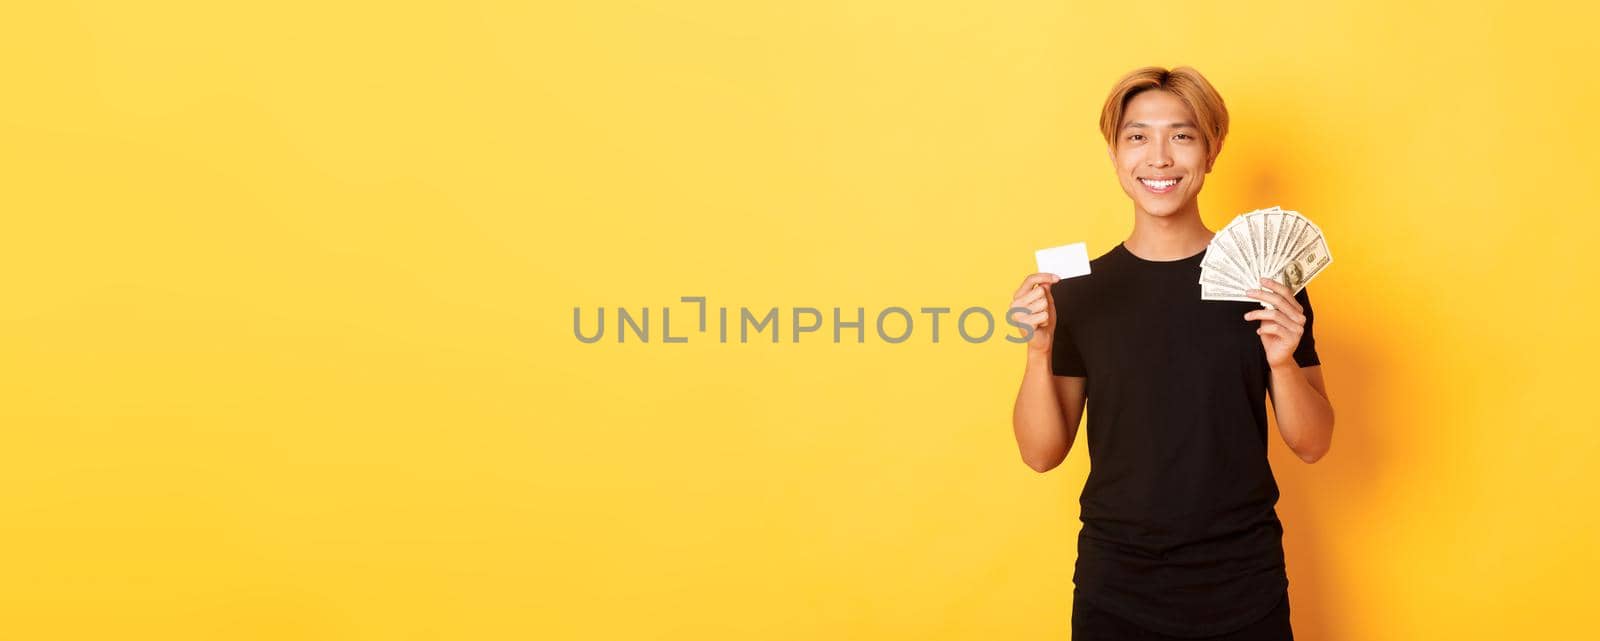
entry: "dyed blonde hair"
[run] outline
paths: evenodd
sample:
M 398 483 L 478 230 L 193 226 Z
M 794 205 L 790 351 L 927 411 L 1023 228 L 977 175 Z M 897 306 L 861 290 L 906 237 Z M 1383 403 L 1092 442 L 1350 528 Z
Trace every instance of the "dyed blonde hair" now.
M 1158 89 L 1172 93 L 1185 103 L 1194 114 L 1208 151 L 1208 158 L 1214 161 L 1228 132 L 1229 116 L 1223 99 L 1208 81 L 1195 69 L 1185 66 L 1169 69 L 1151 66 L 1137 69 L 1122 77 L 1114 86 L 1104 105 L 1100 120 L 1100 128 L 1108 143 L 1115 150 L 1119 140 L 1118 132 L 1127 105 L 1135 95 L 1147 90 Z

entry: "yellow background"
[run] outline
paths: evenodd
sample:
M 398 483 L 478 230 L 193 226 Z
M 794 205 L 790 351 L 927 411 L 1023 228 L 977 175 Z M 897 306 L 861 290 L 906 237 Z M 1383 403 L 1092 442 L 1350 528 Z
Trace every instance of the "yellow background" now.
M 1024 355 L 999 337 L 977 346 L 920 327 L 908 343 L 811 341 L 725 345 L 693 332 L 685 296 L 706 295 L 712 307 L 1003 307 L 1040 247 L 1085 240 L 1096 257 L 1127 236 L 1132 218 L 1095 129 L 1102 98 L 1118 75 L 1142 64 L 1196 65 L 1225 95 L 1235 126 L 1200 201 L 1208 226 L 1273 203 L 1308 214 L 1325 230 L 1336 261 L 1313 284 L 1318 343 L 1339 423 L 1330 455 L 1305 466 L 1272 434 L 1298 639 L 1593 638 L 1600 529 L 1594 375 L 1599 91 L 1593 10 L 1578 4 L 1279 3 L 1223 8 L 1184 3 L 668 2 L 558 3 L 15 3 L 0 26 L 5 99 L 0 105 L 1 308 L 0 637 L 22 639 L 1066 639 L 1085 448 L 1044 476 L 1021 463 L 1008 422 Z M 683 344 L 581 343 L 572 336 L 572 309 L 670 307 Z

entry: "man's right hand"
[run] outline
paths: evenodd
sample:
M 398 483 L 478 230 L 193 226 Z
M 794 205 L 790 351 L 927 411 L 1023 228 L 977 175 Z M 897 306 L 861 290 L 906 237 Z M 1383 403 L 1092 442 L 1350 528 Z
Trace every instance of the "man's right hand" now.
M 1014 319 L 1014 327 L 1018 324 L 1032 328 L 1032 334 L 1028 342 L 1028 351 L 1048 355 L 1051 350 L 1056 318 L 1055 302 L 1049 288 L 1061 278 L 1045 271 L 1028 275 L 1016 291 L 1011 303 L 1007 308 L 1007 319 Z M 1020 337 L 1027 334 L 1027 330 L 1019 327 L 1016 334 Z M 1012 308 L 1026 308 L 1027 312 L 1020 311 L 1012 312 Z

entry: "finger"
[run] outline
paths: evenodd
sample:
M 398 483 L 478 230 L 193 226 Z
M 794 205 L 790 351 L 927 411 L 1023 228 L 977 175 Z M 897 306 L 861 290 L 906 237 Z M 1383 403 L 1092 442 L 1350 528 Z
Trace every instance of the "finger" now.
M 1254 310 L 1245 314 L 1243 319 L 1250 320 L 1274 321 L 1287 326 L 1302 326 L 1304 322 L 1304 318 L 1296 315 L 1283 308 L 1272 310 Z
M 1301 312 L 1293 311 L 1297 306 L 1293 304 L 1292 298 L 1287 301 L 1279 294 L 1269 291 L 1252 289 L 1246 293 L 1252 297 L 1273 304 L 1275 309 L 1257 311 L 1278 312 L 1285 312 L 1292 318 L 1297 318 L 1299 322 L 1304 323 L 1304 317 Z
M 1035 287 L 1014 301 L 1017 306 L 1023 306 L 1032 302 L 1043 298 L 1048 288 L 1044 287 Z
M 1047 302 L 1042 294 L 1038 296 L 1024 296 L 1023 298 L 1013 301 L 1007 309 L 1019 312 L 1025 310 L 1028 312 L 1039 312 L 1045 309 Z
M 1246 295 L 1255 299 L 1272 304 L 1275 308 L 1279 308 L 1287 306 L 1280 295 L 1270 290 L 1258 288 L 1253 288 L 1246 291 Z
M 1303 315 L 1304 311 L 1298 301 L 1294 299 L 1294 292 L 1289 289 L 1286 285 L 1270 278 L 1262 277 L 1260 280 L 1261 284 L 1270 291 L 1277 294 L 1288 303 L 1277 306 L 1282 307 L 1289 307 Z
M 1042 288 L 1045 292 L 1047 304 L 1047 310 L 1053 318 L 1056 314 L 1056 309 L 1053 297 L 1052 289 L 1048 287 Z
M 1297 345 L 1303 333 L 1297 328 L 1286 326 L 1276 322 L 1263 322 L 1261 326 L 1255 331 L 1260 335 L 1272 335 L 1291 343 Z
M 1042 321 L 1043 313 L 1021 317 L 1022 323 L 1018 328 L 1017 335 L 1022 336 L 1028 336 L 1032 333 L 1036 333 L 1050 331 Z
M 1057 275 L 1046 272 L 1038 272 L 1027 276 L 1014 295 L 1014 298 L 1021 296 L 1030 289 L 1042 283 L 1053 283 L 1060 280 Z

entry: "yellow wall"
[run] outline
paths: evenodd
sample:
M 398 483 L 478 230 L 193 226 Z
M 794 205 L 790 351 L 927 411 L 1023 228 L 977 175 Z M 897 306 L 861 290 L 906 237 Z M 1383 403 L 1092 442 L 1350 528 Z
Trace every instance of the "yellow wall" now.
M 1314 282 L 1319 348 L 1339 418 L 1332 453 L 1314 466 L 1298 462 L 1273 433 L 1299 639 L 1593 638 L 1600 529 L 1594 375 L 1599 92 L 1594 10 L 1580 6 L 1331 3 L 1204 9 L 1192 3 L 640 2 L 552 3 L 17 3 L 0 23 L 0 212 L 0 426 L 0 637 L 20 639 L 1066 639 L 1085 448 L 1047 476 L 1023 466 L 1008 425 L 1023 352 L 1000 339 L 976 345 L 919 331 L 906 344 L 802 342 L 723 344 L 692 331 L 690 295 L 731 307 L 1003 307 L 1040 247 L 1085 239 L 1096 256 L 1127 236 L 1132 219 L 1095 129 L 1100 101 L 1117 75 L 1142 64 L 1198 66 L 1226 96 L 1235 126 L 1201 200 L 1209 226 L 1269 204 L 1305 212 L 1326 231 L 1336 262 Z M 574 306 L 670 307 L 685 344 L 581 343 L 571 333 Z

